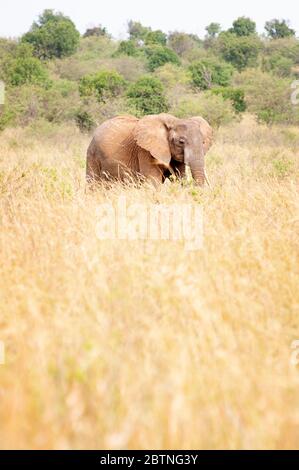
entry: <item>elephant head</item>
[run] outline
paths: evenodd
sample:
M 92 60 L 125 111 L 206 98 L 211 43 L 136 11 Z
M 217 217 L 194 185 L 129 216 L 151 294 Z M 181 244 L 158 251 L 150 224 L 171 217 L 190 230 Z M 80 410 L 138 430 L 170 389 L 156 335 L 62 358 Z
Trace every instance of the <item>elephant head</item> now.
M 203 185 L 206 180 L 208 184 L 208 181 L 205 170 L 204 159 L 205 154 L 212 144 L 212 129 L 208 123 L 201 117 L 194 117 L 187 119 L 179 119 L 167 114 L 164 113 L 157 115 L 146 116 L 139 121 L 134 130 L 134 138 L 138 145 L 151 153 L 151 155 L 164 165 L 169 166 L 172 159 L 179 162 L 182 162 L 190 166 L 192 176 L 197 184 Z

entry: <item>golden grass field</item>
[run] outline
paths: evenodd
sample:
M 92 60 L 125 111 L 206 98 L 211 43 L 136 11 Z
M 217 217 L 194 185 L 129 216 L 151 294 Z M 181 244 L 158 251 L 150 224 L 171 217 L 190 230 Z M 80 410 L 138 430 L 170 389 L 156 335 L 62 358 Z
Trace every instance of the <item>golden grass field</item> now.
M 294 128 L 270 128 L 259 126 L 248 115 L 242 122 L 219 130 L 214 145 L 207 158 L 207 168 L 213 189 L 199 189 L 187 184 L 183 187 L 176 183 L 161 186 L 158 190 L 146 185 L 141 188 L 117 184 L 109 190 L 100 188 L 92 193 L 85 193 L 85 154 L 90 138 L 79 133 L 74 127 L 10 129 L 0 135 L 1 248 L 0 257 L 0 340 L 5 344 L 5 364 L 0 365 L 0 448 L 76 449 L 80 448 L 131 449 L 162 448 L 209 449 L 280 449 L 299 448 L 299 368 L 291 364 L 291 342 L 299 337 L 299 259 L 298 238 L 299 218 L 298 184 L 299 130 Z M 115 201 L 124 194 L 129 202 L 157 203 L 192 202 L 203 205 L 204 214 L 204 247 L 192 252 L 184 250 L 182 242 L 130 241 L 100 241 L 95 234 L 96 209 L 102 201 Z

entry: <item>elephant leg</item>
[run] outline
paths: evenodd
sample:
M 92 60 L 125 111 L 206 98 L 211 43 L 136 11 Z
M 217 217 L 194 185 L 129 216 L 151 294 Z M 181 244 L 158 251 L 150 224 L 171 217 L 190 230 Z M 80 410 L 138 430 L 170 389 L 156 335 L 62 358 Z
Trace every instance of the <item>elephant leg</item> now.
M 92 141 L 89 147 L 87 152 L 86 171 L 86 178 L 89 183 L 92 183 L 100 180 L 101 174 L 101 163 L 99 155 L 97 153 L 96 148 L 93 141 Z
M 156 159 L 152 157 L 150 153 L 142 149 L 141 148 L 138 155 L 139 165 L 139 173 L 148 181 L 152 183 L 156 186 L 163 182 L 163 169 L 161 169 Z

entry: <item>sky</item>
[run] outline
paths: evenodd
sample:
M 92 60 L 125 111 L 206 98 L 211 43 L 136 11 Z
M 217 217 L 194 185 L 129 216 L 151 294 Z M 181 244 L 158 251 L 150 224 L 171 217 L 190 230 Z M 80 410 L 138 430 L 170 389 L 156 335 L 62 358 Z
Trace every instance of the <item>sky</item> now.
M 95 26 L 102 23 L 115 38 L 126 38 L 127 23 L 128 19 L 139 21 L 146 26 L 150 26 L 154 29 L 161 29 L 166 33 L 174 30 L 197 34 L 201 37 L 205 35 L 205 27 L 212 22 L 219 22 L 224 30 L 230 27 L 233 20 L 240 16 L 248 16 L 256 21 L 258 31 L 262 33 L 266 21 L 275 18 L 282 18 L 290 20 L 291 26 L 299 33 L 299 19 L 297 2 L 293 0 L 223 0 L 145 0 L 44 0 L 0 0 L 0 36 L 11 37 L 16 37 L 28 31 L 32 23 L 44 9 L 49 8 L 61 11 L 72 19 L 81 33 L 85 31 L 87 27 Z

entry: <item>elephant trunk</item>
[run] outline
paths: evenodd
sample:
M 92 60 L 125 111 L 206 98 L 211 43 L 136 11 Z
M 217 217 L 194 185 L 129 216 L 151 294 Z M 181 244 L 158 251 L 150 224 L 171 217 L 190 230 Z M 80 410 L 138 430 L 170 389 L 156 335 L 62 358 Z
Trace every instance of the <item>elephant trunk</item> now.
M 204 153 L 202 145 L 200 145 L 199 151 L 195 152 L 190 151 L 186 149 L 185 150 L 186 163 L 190 166 L 191 173 L 193 178 L 195 182 L 201 186 L 203 186 L 206 180 L 208 183 L 208 180 L 205 172 L 204 159 Z

